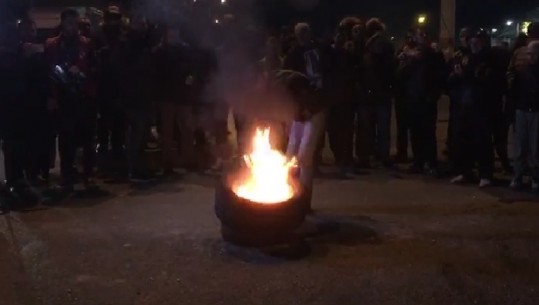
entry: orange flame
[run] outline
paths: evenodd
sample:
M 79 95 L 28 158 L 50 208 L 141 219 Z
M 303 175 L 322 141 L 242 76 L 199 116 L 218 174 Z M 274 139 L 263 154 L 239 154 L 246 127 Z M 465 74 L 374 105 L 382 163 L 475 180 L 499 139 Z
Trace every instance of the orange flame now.
M 256 133 L 252 145 L 252 152 L 244 157 L 249 170 L 247 177 L 237 184 L 233 191 L 240 197 L 257 203 L 266 204 L 275 204 L 284 202 L 292 198 L 295 193 L 294 188 L 290 180 L 290 175 L 291 169 L 297 165 L 296 158 L 290 160 L 280 152 L 272 148 L 270 142 L 270 128 L 263 129 L 257 128 Z

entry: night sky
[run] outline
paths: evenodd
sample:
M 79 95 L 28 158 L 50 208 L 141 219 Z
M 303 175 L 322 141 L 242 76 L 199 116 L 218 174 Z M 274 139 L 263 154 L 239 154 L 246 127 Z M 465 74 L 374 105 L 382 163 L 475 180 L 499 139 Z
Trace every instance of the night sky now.
M 431 17 L 431 31 L 438 33 L 439 13 L 440 0 L 434 0 L 303 0 L 259 0 L 265 13 L 263 14 L 268 24 L 276 24 L 304 20 L 316 24 L 319 29 L 328 27 L 344 16 L 351 14 L 361 16 L 365 18 L 375 16 L 382 18 L 387 23 L 389 31 L 396 35 L 404 33 L 413 23 L 418 13 L 428 13 Z M 516 1 L 504 0 L 457 0 L 457 27 L 461 27 L 466 25 L 491 27 L 500 25 L 509 18 L 517 18 L 527 11 L 539 6 L 539 2 L 535 0 L 520 0 Z

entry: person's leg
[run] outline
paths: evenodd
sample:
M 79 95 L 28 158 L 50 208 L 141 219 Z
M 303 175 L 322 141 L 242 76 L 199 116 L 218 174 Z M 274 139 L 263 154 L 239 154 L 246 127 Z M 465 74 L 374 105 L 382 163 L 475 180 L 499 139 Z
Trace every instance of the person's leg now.
M 311 208 L 311 203 L 313 188 L 315 171 L 314 164 L 315 160 L 314 159 L 317 146 L 320 139 L 320 134 L 324 132 L 325 118 L 325 114 L 322 112 L 314 115 L 304 126 L 300 141 L 299 150 L 297 155 L 300 169 L 300 180 L 305 189 L 306 202 L 310 211 Z
M 422 172 L 425 164 L 424 153 L 424 146 L 423 113 L 418 109 L 414 109 L 416 110 L 410 112 L 411 141 L 412 150 L 413 158 L 413 167 L 410 169 L 417 172 Z
M 96 110 L 91 108 L 86 110 L 85 117 L 82 123 L 81 130 L 82 143 L 83 153 L 83 160 L 84 178 L 85 182 L 89 182 L 89 181 L 94 175 L 94 170 L 96 163 L 96 131 L 97 115 Z
M 406 160 L 408 157 L 408 149 L 409 135 L 408 133 L 411 128 L 410 127 L 409 120 L 410 122 L 408 110 L 405 104 L 408 101 L 403 97 L 401 97 L 396 100 L 395 107 L 397 127 L 397 137 L 396 141 L 397 155 L 397 159 L 400 161 Z
M 299 153 L 301 142 L 303 135 L 305 127 L 305 123 L 304 122 L 294 121 L 291 126 L 287 148 L 287 154 L 288 158 L 297 157 Z
M 345 167 L 351 167 L 353 164 L 354 129 L 355 117 L 354 104 L 348 103 L 343 107 L 342 122 L 341 138 L 342 154 L 342 165 Z
M 105 96 L 99 97 L 99 118 L 97 122 L 97 137 L 98 147 L 99 153 L 105 153 L 109 151 L 109 142 L 111 127 L 113 123 L 112 115 L 111 110 L 111 100 Z
M 117 100 L 113 100 L 113 108 L 111 130 L 111 139 L 110 137 L 112 151 L 114 159 L 117 160 L 122 159 L 124 156 L 125 143 L 126 137 L 125 114 L 121 106 L 121 102 Z
M 531 134 L 528 134 L 528 127 L 527 118 L 525 113 L 517 109 L 516 114 L 514 128 L 514 150 L 513 155 L 514 163 L 513 161 L 514 171 L 514 178 L 513 180 L 517 183 L 521 183 L 523 178 L 526 167 L 526 160 L 528 149 L 528 145 L 538 141 L 529 142 Z
M 9 136 L 5 138 L 4 137 L 3 142 L 4 164 L 6 180 L 6 186 L 9 188 L 17 186 L 24 177 L 22 160 L 21 159 L 20 150 L 17 146 L 21 144 L 17 142 L 17 138 L 13 136 Z
M 342 122 L 341 118 L 342 114 L 342 105 L 335 105 L 328 110 L 327 129 L 330 148 L 334 156 L 335 162 L 338 166 L 343 166 L 343 158 L 342 135 L 341 131 L 342 127 Z
M 68 186 L 75 184 L 76 174 L 76 170 L 74 166 L 77 144 L 78 135 L 76 133 L 76 124 L 74 124 L 74 113 L 64 112 L 59 115 L 59 132 L 58 139 L 59 145 L 60 167 L 63 183 Z
M 474 148 L 474 137 L 472 136 L 475 126 L 470 122 L 474 119 L 470 119 L 465 113 L 459 113 L 454 122 L 454 149 L 455 147 L 454 156 L 455 168 L 456 174 L 460 175 L 464 177 L 469 177 L 472 173 L 473 162 L 472 151 Z
M 357 116 L 358 118 L 356 134 L 356 154 L 359 162 L 361 166 L 366 167 L 370 167 L 370 156 L 372 155 L 374 148 L 374 140 L 373 136 L 374 132 L 374 108 L 371 104 L 363 103 L 359 105 L 358 110 Z
M 384 96 L 379 98 L 376 105 L 377 141 L 378 145 L 378 156 L 382 162 L 386 165 L 390 163 L 390 154 L 391 132 L 390 128 L 391 126 L 391 109 L 392 105 L 390 99 Z
M 189 169 L 196 167 L 195 146 L 195 131 L 196 123 L 194 114 L 192 106 L 175 106 L 176 116 L 176 124 L 178 128 L 180 135 L 180 142 L 181 156 L 182 164 Z
M 528 152 L 528 164 L 530 168 L 532 177 L 532 185 L 535 189 L 539 188 L 539 144 L 537 140 L 539 137 L 539 113 L 527 113 L 528 121 L 528 140 L 527 138 L 529 148 Z
M 163 102 L 159 105 L 160 117 L 160 133 L 162 156 L 163 168 L 165 172 L 169 172 L 173 170 L 174 164 L 174 153 L 173 148 L 175 140 L 174 139 L 174 130 L 176 117 L 175 104 L 168 102 Z
M 147 170 L 143 164 L 142 159 L 142 149 L 148 134 L 149 124 L 147 115 L 143 109 L 131 109 L 127 111 L 127 118 L 129 126 L 128 153 L 128 157 L 129 167 L 131 175 L 145 175 Z
M 437 125 L 437 100 L 428 100 L 426 108 L 426 113 L 424 117 L 425 146 L 424 149 L 424 158 L 426 163 L 431 169 L 435 170 L 438 166 L 437 143 L 436 129 Z
M 505 118 L 503 111 L 499 109 L 494 116 L 493 125 L 493 137 L 495 150 L 500 160 L 503 169 L 506 170 L 510 169 L 510 164 L 508 154 L 508 133 L 509 127 Z
M 475 122 L 474 134 L 475 138 L 473 147 L 475 152 L 475 158 L 474 158 L 478 165 L 480 179 L 492 180 L 493 176 L 494 164 L 494 156 L 492 136 L 492 132 L 491 119 L 487 117 L 477 116 Z

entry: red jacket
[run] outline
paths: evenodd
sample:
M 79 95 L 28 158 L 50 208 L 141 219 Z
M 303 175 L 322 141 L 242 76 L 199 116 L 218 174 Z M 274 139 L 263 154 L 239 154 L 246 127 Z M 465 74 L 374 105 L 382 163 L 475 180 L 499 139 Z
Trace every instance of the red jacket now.
M 91 97 L 96 97 L 97 85 L 95 80 L 94 59 L 95 51 L 90 39 L 79 35 L 79 55 L 76 57 L 68 59 L 69 56 L 65 55 L 68 51 L 65 47 L 65 43 L 61 34 L 58 36 L 47 39 L 45 46 L 45 50 L 51 69 L 58 65 L 63 67 L 67 64 L 68 67 L 77 66 L 81 72 L 85 74 L 87 78 L 84 84 L 83 93 Z M 53 97 L 58 97 L 58 88 L 54 84 L 52 90 Z

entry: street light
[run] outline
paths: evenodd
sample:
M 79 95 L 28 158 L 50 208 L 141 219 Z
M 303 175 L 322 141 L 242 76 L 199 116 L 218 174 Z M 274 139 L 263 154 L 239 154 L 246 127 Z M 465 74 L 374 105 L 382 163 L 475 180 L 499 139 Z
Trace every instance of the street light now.
M 423 23 L 424 25 L 427 21 L 427 16 L 425 15 L 419 15 L 417 19 L 417 23 L 422 25 Z
M 507 20 L 506 23 L 507 26 L 511 26 L 513 23 L 513 21 L 511 20 Z
M 215 19 L 214 23 L 215 21 L 215 24 L 219 24 L 220 23 L 219 19 Z
M 492 28 L 491 31 L 493 33 L 497 33 L 498 29 L 496 28 Z
M 222 5 L 226 4 L 227 0 L 221 0 L 221 4 L 224 4 Z

